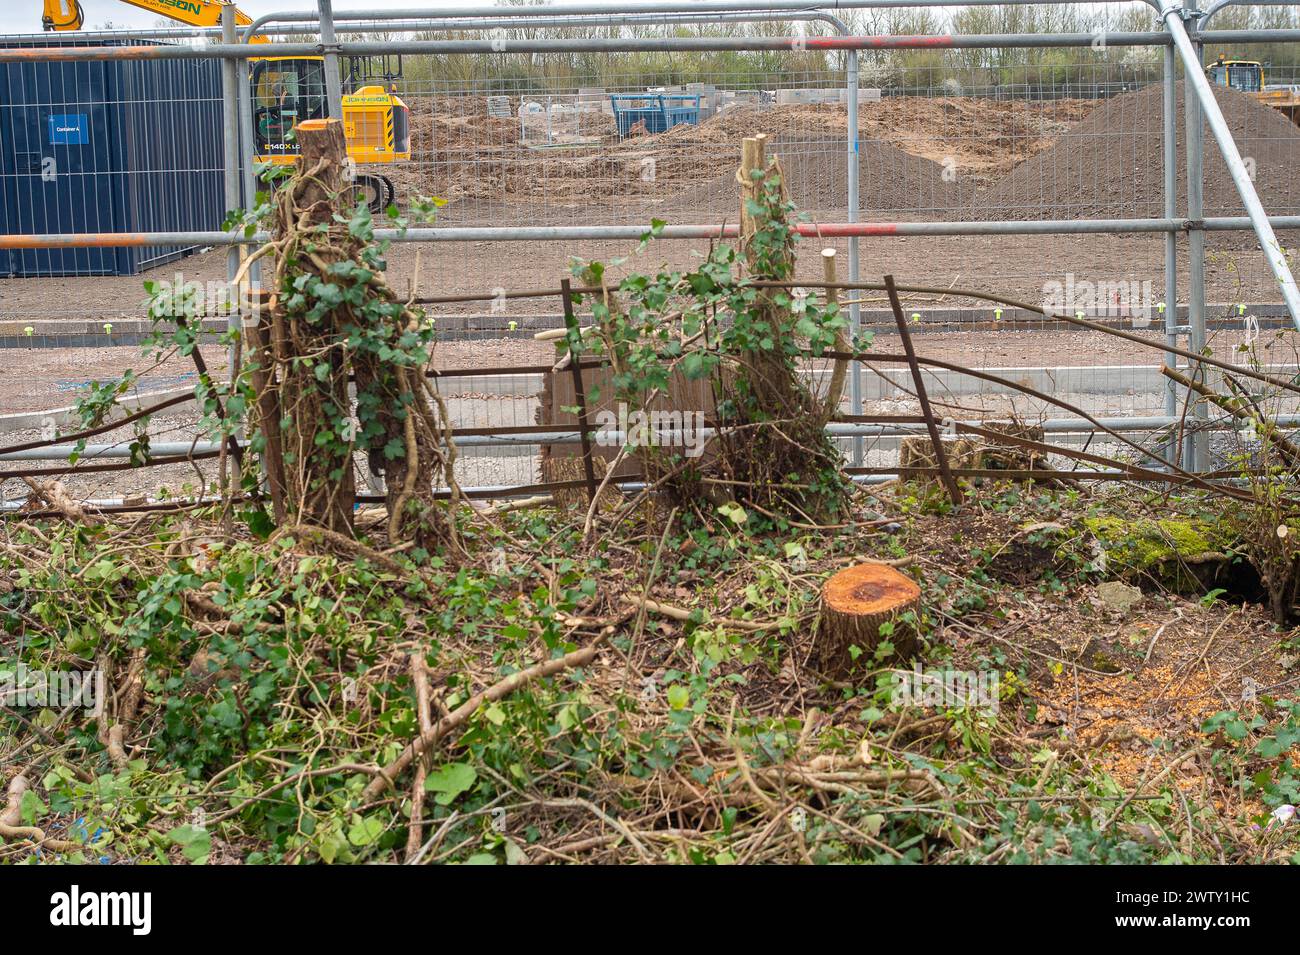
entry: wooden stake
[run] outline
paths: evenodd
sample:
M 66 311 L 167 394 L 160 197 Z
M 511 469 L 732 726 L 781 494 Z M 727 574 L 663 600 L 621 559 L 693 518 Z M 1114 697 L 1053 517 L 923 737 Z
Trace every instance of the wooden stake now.
M 885 275 L 884 281 L 911 373 L 914 386 L 934 449 L 936 462 L 940 470 L 941 478 L 954 506 L 960 506 L 963 502 L 963 495 L 951 471 L 947 457 L 929 401 L 922 375 L 892 275 Z
M 575 398 L 579 412 L 580 439 L 582 448 L 584 473 L 587 484 L 589 504 L 594 502 L 598 492 L 594 469 L 589 431 L 590 426 L 582 374 L 579 361 L 581 350 L 580 334 L 573 306 L 570 281 L 566 278 L 561 283 L 563 307 L 567 332 L 567 341 L 570 359 L 569 363 L 574 383 Z
M 742 158 L 738 177 L 741 186 L 740 197 L 741 208 L 740 213 L 740 234 L 742 241 L 754 232 L 753 217 L 748 210 L 748 200 L 755 194 L 756 182 L 752 172 L 764 170 L 766 166 L 765 147 L 767 136 L 760 133 L 753 137 L 745 137 L 742 142 Z
M 848 366 L 848 361 L 842 358 L 836 358 L 826 396 L 823 415 L 828 421 L 838 417 Z M 828 284 L 825 290 L 827 305 L 838 305 L 838 289 L 833 287 L 836 283 L 836 249 L 826 248 L 821 251 L 824 273 L 824 281 Z M 836 333 L 834 346 L 836 351 L 842 353 L 849 352 L 851 346 L 845 331 L 842 327 Z

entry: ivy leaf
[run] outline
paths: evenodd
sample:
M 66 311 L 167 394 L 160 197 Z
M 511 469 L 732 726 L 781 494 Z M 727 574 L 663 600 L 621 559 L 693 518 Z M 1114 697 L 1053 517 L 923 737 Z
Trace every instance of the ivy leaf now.
M 729 502 L 718 506 L 718 511 L 731 522 L 738 527 L 744 524 L 748 519 L 748 515 L 744 508 L 739 505 L 732 502 Z
M 248 511 L 243 515 L 250 532 L 260 540 L 267 540 L 275 530 L 275 523 L 262 507 Z
M 193 863 L 200 864 L 206 864 L 211 848 L 211 835 L 206 829 L 188 824 L 184 824 L 170 831 L 167 836 L 173 844 L 181 847 L 184 858 Z
M 363 847 L 373 844 L 384 831 L 384 824 L 377 816 L 361 817 L 357 816 L 347 833 L 347 839 L 354 846 Z
M 20 805 L 20 816 L 25 825 L 35 825 L 36 820 L 45 815 L 47 811 L 46 805 L 33 790 L 28 789 L 23 794 Z
M 473 767 L 464 763 L 450 763 L 429 774 L 425 782 L 426 791 L 438 793 L 435 800 L 437 804 L 444 806 L 450 805 L 457 797 L 471 788 L 477 780 L 477 773 Z

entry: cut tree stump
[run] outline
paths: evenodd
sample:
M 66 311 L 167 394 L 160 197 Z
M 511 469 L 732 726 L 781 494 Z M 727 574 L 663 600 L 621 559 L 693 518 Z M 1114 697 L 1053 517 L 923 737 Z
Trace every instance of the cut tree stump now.
M 901 439 L 899 451 L 899 477 L 903 480 L 938 480 L 938 462 L 932 440 L 927 436 L 912 436 Z M 978 467 L 978 447 L 971 439 L 946 436 L 941 439 L 950 466 L 955 469 Z
M 546 455 L 541 458 L 540 475 L 543 483 L 564 482 L 583 480 L 585 486 L 577 487 L 557 488 L 550 492 L 556 507 L 561 510 L 586 513 L 590 502 L 589 492 L 585 484 L 585 470 L 581 456 Z M 607 486 L 600 497 L 600 510 L 614 509 L 622 498 L 615 486 Z M 605 458 L 593 455 L 592 464 L 598 486 L 608 472 L 609 462 Z
M 994 438 L 984 437 L 978 467 L 986 469 L 1007 470 L 1042 470 L 1048 467 L 1043 453 L 1009 441 L 1001 442 Z M 990 421 L 982 423 L 985 429 L 1012 438 L 1017 438 L 1042 443 L 1046 440 L 1042 425 L 1030 425 L 1017 422 L 1002 422 Z
M 911 611 L 919 622 L 921 593 L 919 586 L 909 577 L 891 567 L 880 564 L 862 564 L 849 567 L 830 577 L 823 586 L 821 624 L 815 641 L 814 662 L 820 671 L 834 678 L 847 678 L 855 668 L 855 653 L 849 648 L 857 648 L 856 658 L 870 657 L 883 641 L 888 640 L 893 646 L 896 657 L 912 657 L 920 650 L 921 644 L 915 623 L 902 621 L 903 615 Z M 892 632 L 885 628 L 885 624 L 893 624 Z

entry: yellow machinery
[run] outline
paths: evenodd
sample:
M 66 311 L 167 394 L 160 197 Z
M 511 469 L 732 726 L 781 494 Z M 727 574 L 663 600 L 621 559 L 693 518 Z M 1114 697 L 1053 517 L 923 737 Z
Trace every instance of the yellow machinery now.
M 1226 59 L 1221 53 L 1217 60 L 1206 69 L 1207 76 L 1212 83 L 1245 92 L 1265 104 L 1282 112 L 1300 126 L 1300 86 L 1266 86 L 1263 65 L 1257 61 Z
M 328 111 L 324 57 L 315 56 L 283 57 L 268 56 L 250 59 L 255 160 L 283 166 L 294 162 L 298 151 L 292 132 L 304 120 L 326 118 Z M 391 82 L 401 75 L 400 58 L 376 57 L 349 57 L 347 75 L 343 82 L 343 118 L 349 156 L 358 166 L 410 162 L 410 113 Z M 222 8 L 229 4 L 224 0 L 121 0 L 128 4 L 196 27 L 219 27 Z M 46 0 L 42 23 L 45 30 L 72 31 L 82 29 L 84 17 L 78 0 Z M 358 172 L 357 189 L 376 213 L 395 201 L 394 184 L 385 176 Z M 236 8 L 236 24 L 244 28 L 254 21 Z M 266 43 L 266 37 L 253 37 L 253 42 Z
M 84 22 L 84 14 L 78 0 L 45 0 L 42 21 L 43 29 L 47 31 L 73 31 L 80 30 Z

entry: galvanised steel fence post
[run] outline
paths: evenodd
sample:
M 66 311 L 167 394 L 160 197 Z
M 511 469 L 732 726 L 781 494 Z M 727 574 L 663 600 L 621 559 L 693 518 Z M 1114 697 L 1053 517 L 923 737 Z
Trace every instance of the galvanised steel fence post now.
M 1176 64 L 1172 47 L 1166 47 L 1163 54 L 1162 107 L 1163 129 L 1163 216 L 1172 220 L 1177 214 L 1176 82 Z M 1164 299 L 1166 304 L 1164 317 L 1166 341 L 1171 346 L 1178 346 L 1179 324 L 1177 246 L 1177 231 L 1171 230 L 1166 233 L 1164 257 L 1165 277 Z M 1178 386 L 1171 380 L 1166 383 L 1164 408 L 1167 416 L 1176 416 L 1179 401 Z M 1176 439 L 1172 437 L 1163 450 L 1166 458 L 1172 460 L 1176 450 Z M 1172 367 L 1177 367 L 1177 355 L 1166 353 L 1165 362 Z
M 254 158 L 257 152 L 253 113 L 253 96 L 250 59 L 241 58 L 236 61 L 237 69 L 236 73 L 238 101 L 239 140 L 241 144 L 238 167 L 241 171 L 243 206 L 244 211 L 251 211 L 256 207 L 258 190 Z M 250 296 L 255 295 L 260 288 L 261 272 L 261 261 L 253 263 L 248 272 L 247 279 Z M 242 45 L 251 44 L 253 27 L 249 27 L 240 39 Z
M 1184 60 L 1185 89 L 1184 94 L 1187 188 L 1187 217 L 1189 221 L 1188 306 L 1188 350 L 1198 352 L 1204 347 L 1206 337 L 1205 314 L 1206 293 L 1205 284 L 1205 240 L 1203 198 L 1203 141 L 1204 119 L 1192 76 L 1199 70 L 1201 54 L 1199 44 L 1195 48 L 1195 64 Z M 1188 396 L 1193 401 L 1192 430 L 1186 441 L 1186 468 L 1195 471 L 1205 466 L 1206 435 L 1199 426 L 1209 414 L 1204 402 L 1195 402 L 1195 396 Z M 1193 19 L 1197 14 L 1197 0 L 1187 0 L 1182 12 L 1174 15 Z M 1204 369 L 1188 368 L 1190 377 L 1198 378 Z M 1174 31 L 1173 17 L 1166 17 L 1170 32 Z
M 227 213 L 242 207 L 240 174 L 241 164 L 241 146 L 238 121 L 240 92 L 237 61 L 223 60 L 222 65 L 223 95 L 223 169 L 225 208 Z M 227 253 L 227 280 L 231 285 L 228 292 L 236 306 L 228 317 L 228 330 L 239 331 L 241 327 L 242 301 L 234 284 L 243 254 L 243 246 L 231 246 Z M 222 42 L 232 44 L 238 42 L 234 7 L 228 5 L 221 9 Z M 234 374 L 234 347 L 232 343 L 231 350 L 230 373 Z
M 849 223 L 857 223 L 859 215 L 859 181 L 860 141 L 858 96 L 859 84 L 858 51 L 852 49 L 847 52 L 846 67 L 846 85 L 848 101 L 847 202 L 847 218 Z M 862 365 L 855 360 L 851 365 L 852 371 L 850 386 L 851 409 L 854 415 L 861 415 L 863 410 L 862 381 Z M 849 239 L 849 281 L 853 283 L 860 281 L 860 257 L 859 238 L 853 235 Z M 850 334 L 855 350 L 861 327 L 861 307 L 855 295 L 850 305 Z M 860 437 L 853 440 L 852 461 L 855 467 L 862 466 L 864 455 L 864 440 Z
M 324 51 L 324 64 L 327 104 L 330 118 L 342 121 L 343 115 L 340 65 L 332 4 L 332 0 L 318 0 L 321 40 Z

